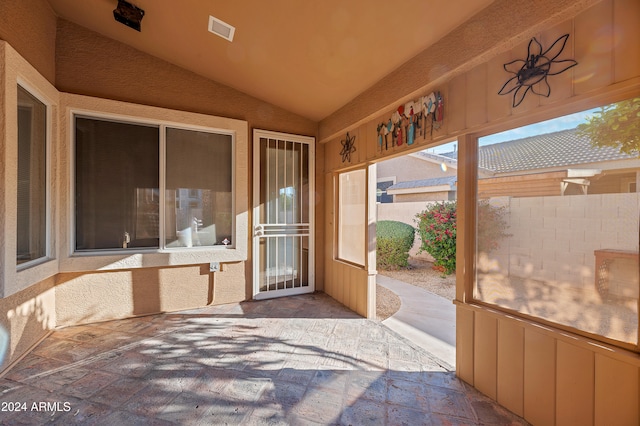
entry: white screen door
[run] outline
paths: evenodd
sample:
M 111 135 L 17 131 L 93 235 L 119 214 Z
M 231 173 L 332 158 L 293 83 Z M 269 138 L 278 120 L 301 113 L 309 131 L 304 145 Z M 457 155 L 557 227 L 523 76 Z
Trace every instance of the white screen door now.
M 254 130 L 253 265 L 254 299 L 260 299 L 314 292 L 313 213 L 314 199 L 314 138 L 259 130 Z

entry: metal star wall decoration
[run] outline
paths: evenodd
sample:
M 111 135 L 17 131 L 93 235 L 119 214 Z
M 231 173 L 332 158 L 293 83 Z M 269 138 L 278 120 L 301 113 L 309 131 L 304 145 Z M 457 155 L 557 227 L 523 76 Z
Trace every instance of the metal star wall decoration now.
M 351 162 L 351 153 L 356 151 L 355 145 L 354 145 L 356 137 L 354 136 L 350 136 L 347 131 L 346 138 L 347 139 L 341 140 L 342 147 L 343 147 L 340 153 L 342 157 L 342 162 L 348 161 Z
M 500 95 L 505 95 L 514 92 L 512 106 L 516 107 L 523 101 L 525 96 L 530 90 L 534 93 L 542 96 L 549 97 L 551 89 L 547 81 L 547 76 L 559 74 L 578 64 L 576 61 L 571 59 L 563 60 L 555 60 L 562 52 L 566 44 L 569 34 L 565 34 L 557 39 L 548 49 L 543 52 L 542 47 L 535 37 L 530 40 L 526 60 L 517 60 L 504 64 L 505 71 L 515 75 L 506 82 L 498 93 Z

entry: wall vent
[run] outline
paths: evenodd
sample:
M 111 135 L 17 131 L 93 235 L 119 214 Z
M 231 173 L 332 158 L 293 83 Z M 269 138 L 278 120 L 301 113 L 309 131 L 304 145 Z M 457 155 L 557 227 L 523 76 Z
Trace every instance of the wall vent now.
M 235 31 L 235 27 L 232 26 L 212 16 L 209 16 L 208 30 L 212 33 L 217 35 L 229 41 L 232 41 L 234 36 Z

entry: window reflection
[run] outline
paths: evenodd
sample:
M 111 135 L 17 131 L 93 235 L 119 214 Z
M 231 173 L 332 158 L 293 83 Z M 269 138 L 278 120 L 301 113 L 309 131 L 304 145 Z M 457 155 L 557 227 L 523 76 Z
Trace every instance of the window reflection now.
M 640 129 L 640 121 L 633 111 L 639 111 L 640 99 L 628 101 L 479 139 L 476 271 L 475 298 L 479 300 L 584 331 L 636 345 L 638 332 L 638 261 L 640 194 L 636 192 L 640 174 L 637 139 L 635 148 L 629 149 L 633 137 L 630 129 Z M 622 121 L 625 126 L 606 126 L 607 120 L 598 120 L 603 111 L 614 111 L 620 115 L 628 108 L 631 103 L 631 110 Z
M 338 191 L 339 195 L 338 212 L 339 217 L 338 234 L 338 258 L 360 265 L 364 265 L 366 249 L 365 243 L 366 221 L 366 192 L 367 184 L 366 180 L 367 176 L 365 170 L 356 170 L 340 174 L 338 178 Z
M 166 208 L 166 247 L 226 246 L 232 243 L 232 143 L 230 135 L 179 129 L 167 128 Z
M 46 128 L 46 106 L 22 87 L 18 86 L 18 104 L 17 108 L 18 130 L 17 197 L 16 201 L 17 217 L 17 254 L 16 260 L 18 265 L 47 256 L 46 243 Z
M 110 121 L 104 119 L 76 116 L 75 121 L 75 191 L 76 251 L 108 249 L 112 250 L 169 247 L 232 246 L 233 208 L 232 184 L 233 152 L 231 135 L 166 127 L 166 159 L 163 163 L 166 186 L 164 206 L 160 205 L 160 130 L 159 126 Z M 160 212 L 164 213 L 164 236 L 160 236 Z
M 159 204 L 157 198 L 159 189 L 159 127 L 111 121 L 98 118 L 75 116 L 75 205 L 76 251 L 120 249 L 159 248 Z

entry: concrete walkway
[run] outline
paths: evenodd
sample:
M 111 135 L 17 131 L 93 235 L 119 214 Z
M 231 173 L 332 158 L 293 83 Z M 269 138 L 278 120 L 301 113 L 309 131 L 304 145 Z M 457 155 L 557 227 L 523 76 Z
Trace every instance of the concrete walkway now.
M 455 308 L 452 302 L 416 286 L 384 276 L 378 274 L 377 283 L 398 295 L 401 301 L 401 307 L 396 313 L 382 322 L 385 326 L 441 359 L 451 371 L 455 370 L 456 325 Z

